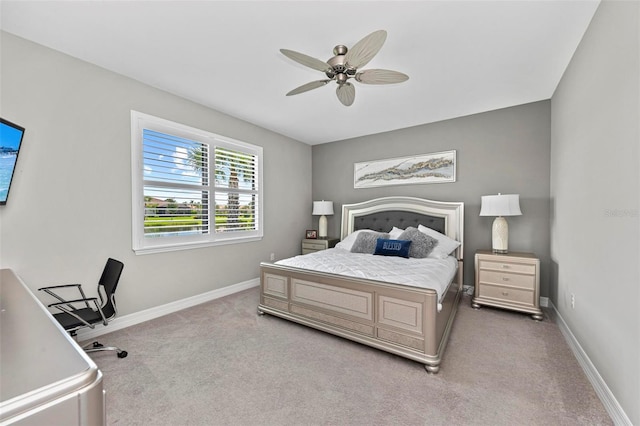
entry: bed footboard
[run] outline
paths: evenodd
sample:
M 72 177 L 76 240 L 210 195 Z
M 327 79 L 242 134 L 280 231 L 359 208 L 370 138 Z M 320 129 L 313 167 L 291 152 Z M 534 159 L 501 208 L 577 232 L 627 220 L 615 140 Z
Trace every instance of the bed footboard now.
M 442 308 L 438 311 L 437 293 L 433 290 L 347 277 L 332 274 L 302 270 L 269 263 L 261 263 L 261 290 L 258 314 L 266 313 L 299 323 L 425 364 L 426 370 L 431 373 L 438 373 L 442 356 L 459 302 L 462 288 L 462 277 L 455 278 L 441 302 Z

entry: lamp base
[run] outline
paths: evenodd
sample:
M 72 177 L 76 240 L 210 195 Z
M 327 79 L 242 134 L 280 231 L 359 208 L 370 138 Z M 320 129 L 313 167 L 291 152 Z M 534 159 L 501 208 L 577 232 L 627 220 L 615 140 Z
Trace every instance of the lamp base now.
M 499 216 L 494 219 L 492 230 L 492 248 L 494 253 L 506 254 L 508 251 L 508 225 L 506 219 L 503 217 Z
M 321 215 L 319 219 L 319 228 L 318 237 L 323 238 L 327 237 L 327 219 L 325 215 Z

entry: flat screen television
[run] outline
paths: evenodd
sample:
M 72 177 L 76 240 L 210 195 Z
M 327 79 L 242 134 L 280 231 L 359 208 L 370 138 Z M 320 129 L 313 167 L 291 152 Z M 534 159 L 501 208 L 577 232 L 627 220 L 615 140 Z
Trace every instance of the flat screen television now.
M 0 205 L 5 205 L 7 201 L 11 184 L 17 161 L 18 156 L 25 130 L 24 128 L 8 121 L 4 119 L 0 118 Z

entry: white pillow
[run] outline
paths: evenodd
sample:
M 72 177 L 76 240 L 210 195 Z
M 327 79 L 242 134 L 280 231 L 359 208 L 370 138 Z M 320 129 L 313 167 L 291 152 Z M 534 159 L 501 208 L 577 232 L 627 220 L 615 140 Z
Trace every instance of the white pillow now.
M 390 237 L 388 238 L 393 239 L 399 239 L 399 236 L 405 231 L 401 229 L 394 226 L 390 232 L 389 233 Z
M 438 240 L 438 243 L 427 257 L 430 258 L 444 259 L 448 257 L 453 251 L 459 247 L 461 243 L 449 237 L 430 228 L 424 226 L 420 224 L 418 227 L 419 231 L 420 231 Z
M 358 230 L 353 232 L 345 237 L 343 240 L 336 244 L 335 248 L 340 248 L 345 250 L 350 251 L 353 245 L 354 244 L 359 233 L 364 232 L 377 232 L 369 229 L 361 229 L 363 230 Z

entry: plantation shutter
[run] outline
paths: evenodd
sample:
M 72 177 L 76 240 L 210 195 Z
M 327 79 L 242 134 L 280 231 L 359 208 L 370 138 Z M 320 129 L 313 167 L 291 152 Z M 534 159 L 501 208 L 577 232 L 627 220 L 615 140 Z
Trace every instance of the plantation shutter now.
M 257 154 L 240 149 L 216 146 L 214 153 L 215 175 L 215 229 L 217 233 L 222 233 L 244 231 L 256 231 L 258 227 L 258 205 L 259 201 L 258 180 L 258 158 Z
M 143 129 L 144 195 L 144 234 L 146 238 L 201 234 L 209 234 L 209 188 L 208 145 L 203 143 L 147 129 Z

